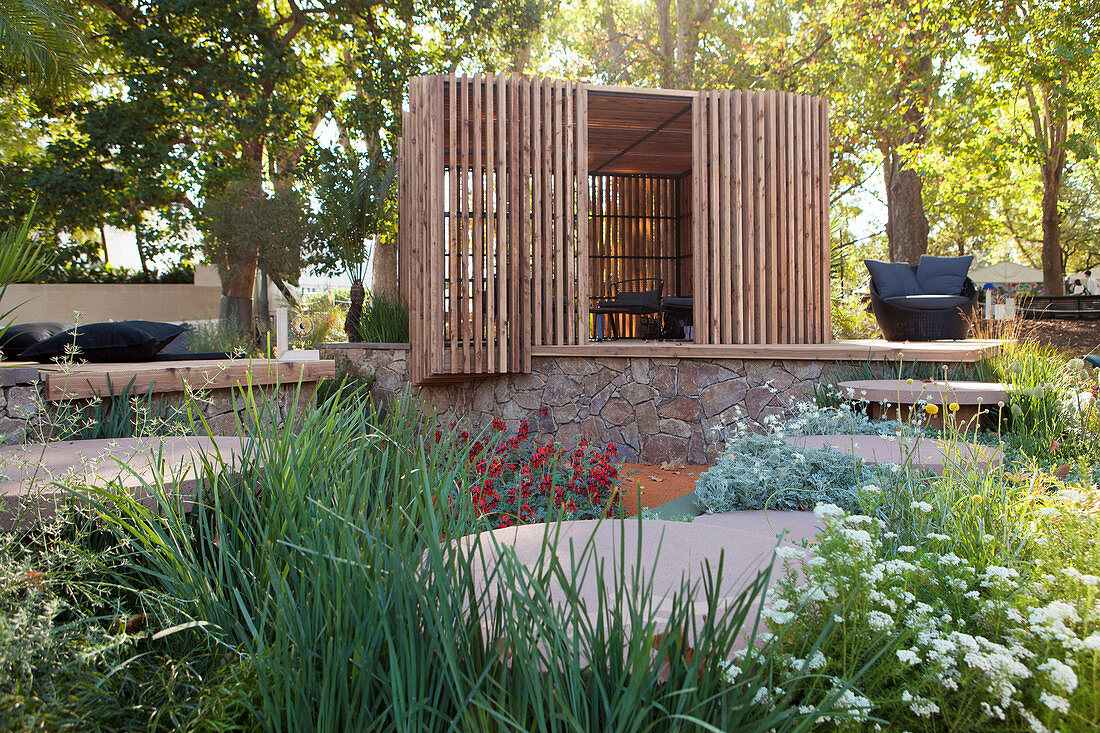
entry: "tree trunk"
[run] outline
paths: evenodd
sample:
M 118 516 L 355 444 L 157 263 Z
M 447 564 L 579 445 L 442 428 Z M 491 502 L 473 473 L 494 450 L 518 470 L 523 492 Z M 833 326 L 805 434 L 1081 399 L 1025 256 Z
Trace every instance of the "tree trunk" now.
M 364 339 L 360 331 L 359 326 L 362 316 L 362 310 L 365 294 L 365 290 L 363 282 L 357 279 L 353 283 L 350 290 L 350 303 L 344 326 L 345 333 L 350 343 L 362 342 Z
M 1064 295 L 1065 291 L 1063 254 L 1061 247 L 1060 228 L 1059 195 L 1063 170 L 1058 166 L 1045 165 L 1043 171 L 1042 223 L 1042 265 L 1044 281 L 1044 294 L 1049 295 Z
M 892 150 L 886 157 L 884 168 L 887 199 L 887 232 L 890 260 L 897 262 L 903 261 L 917 265 L 921 255 L 927 252 L 929 227 L 923 204 L 922 191 L 923 185 L 919 173 L 906 167 L 902 157 Z
M 372 291 L 376 293 L 396 294 L 398 290 L 398 254 L 396 241 L 385 241 L 380 239 L 374 244 L 372 259 Z
M 1059 200 L 1067 158 L 1066 143 L 1068 135 L 1067 110 L 1058 106 L 1049 88 L 1040 85 L 1035 87 L 1028 85 L 1026 89 L 1029 109 L 1036 140 L 1039 144 L 1043 188 L 1042 207 L 1042 267 L 1044 275 L 1044 292 L 1048 295 L 1065 295 L 1063 252 L 1061 248 Z

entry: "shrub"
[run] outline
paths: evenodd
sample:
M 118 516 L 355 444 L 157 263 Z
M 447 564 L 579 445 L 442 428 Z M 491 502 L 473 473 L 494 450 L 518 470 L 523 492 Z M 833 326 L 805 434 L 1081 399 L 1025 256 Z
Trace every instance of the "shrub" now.
M 805 666 L 805 638 L 817 638 L 819 630 L 836 623 L 846 632 L 815 650 L 813 669 L 822 676 L 816 694 L 803 700 L 810 705 L 830 688 L 825 681 L 864 670 L 860 691 L 867 701 L 866 718 L 888 720 L 892 729 L 982 731 L 1007 723 L 1009 729 L 1049 730 L 1094 727 L 1098 714 L 1097 654 L 1100 649 L 1100 613 L 1097 609 L 1097 576 L 1079 571 L 1073 563 L 1096 570 L 1098 560 L 1094 542 L 1056 560 L 1057 553 L 1033 571 L 1028 562 L 1015 561 L 1013 552 L 1000 555 L 997 564 L 969 557 L 966 545 L 949 535 L 930 530 L 912 544 L 898 545 L 892 524 L 864 515 L 849 515 L 835 506 L 821 505 L 816 510 L 825 527 L 800 563 L 795 550 L 787 554 L 787 569 L 765 614 L 772 629 L 784 638 L 792 666 Z M 1083 515 L 1057 498 L 1044 514 L 1069 517 L 1076 526 L 1061 525 L 1076 542 L 1100 530 L 1095 515 Z M 937 519 L 934 497 L 917 511 Z M 1053 544 L 1059 533 L 1043 531 L 1032 539 Z M 1003 544 L 1003 539 L 990 535 L 988 542 Z M 1002 503 L 1002 511 L 1016 509 L 1011 503 Z M 882 655 L 884 643 L 893 647 Z
M 515 435 L 507 436 L 504 422 L 497 417 L 487 433 L 471 441 L 468 431 L 457 429 L 457 422 L 452 421 L 448 435 L 457 450 L 464 452 L 468 474 L 457 486 L 458 496 L 447 496 L 451 505 L 468 499 L 475 511 L 493 527 L 567 519 L 593 519 L 620 515 L 621 497 L 619 489 L 619 464 L 614 443 L 599 449 L 583 436 L 573 450 L 558 443 L 541 441 L 531 432 L 528 421 L 521 422 Z M 445 434 L 440 430 L 435 430 L 435 441 L 442 441 Z
M 901 435 L 915 428 L 892 421 L 872 421 L 845 402 L 833 407 L 822 407 L 812 403 L 803 403 L 795 406 L 799 414 L 785 421 L 772 415 L 765 419 L 767 435 L 750 435 L 744 422 L 726 426 L 724 451 L 714 466 L 700 475 L 695 491 L 698 505 L 707 513 L 758 509 L 809 510 L 821 500 L 855 510 L 860 506 L 861 487 L 870 484 L 890 484 L 897 480 L 898 466 L 879 465 L 871 468 L 852 455 L 829 448 L 821 449 L 798 448 L 786 442 L 785 436 L 834 434 Z
M 359 325 L 359 331 L 365 342 L 380 343 L 407 343 L 409 339 L 409 316 L 406 302 L 398 293 L 383 291 L 367 291 L 364 298 L 363 310 Z
M 698 505 L 707 513 L 762 509 L 795 510 L 809 510 L 819 501 L 827 501 L 854 509 L 859 506 L 859 488 L 877 476 L 849 454 L 832 449 L 815 449 L 795 448 L 777 435 L 743 437 L 730 444 L 714 466 L 703 473 L 697 482 L 695 491 Z

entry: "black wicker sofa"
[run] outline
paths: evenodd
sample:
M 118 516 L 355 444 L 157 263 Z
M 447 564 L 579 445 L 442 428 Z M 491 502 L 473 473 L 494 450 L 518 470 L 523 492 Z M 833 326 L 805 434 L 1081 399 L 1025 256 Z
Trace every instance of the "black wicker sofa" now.
M 931 257 L 924 255 L 919 265 L 865 261 L 871 274 L 870 297 L 872 311 L 885 339 L 897 341 L 928 341 L 965 339 L 968 335 L 978 298 L 977 288 L 967 275 L 972 257 Z

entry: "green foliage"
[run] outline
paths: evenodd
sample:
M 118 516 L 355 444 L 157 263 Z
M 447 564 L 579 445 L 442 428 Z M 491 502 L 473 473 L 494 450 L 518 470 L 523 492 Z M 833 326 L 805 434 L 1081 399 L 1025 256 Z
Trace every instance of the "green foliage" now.
M 806 510 L 823 501 L 854 509 L 859 507 L 859 489 L 875 475 L 849 454 L 832 449 L 809 449 L 793 447 L 779 436 L 745 436 L 728 445 L 717 463 L 700 476 L 695 491 L 698 504 L 707 513 L 763 509 Z
M 189 343 L 189 352 L 194 353 L 225 353 L 240 357 L 245 357 L 257 354 L 257 347 L 252 333 L 243 333 L 232 325 L 219 320 L 200 322 L 190 324 Z
M 313 193 L 320 203 L 315 215 L 316 234 L 311 241 L 309 263 L 324 272 L 334 273 L 342 269 L 354 283 L 364 281 L 364 269 L 370 254 L 368 240 L 389 239 L 395 236 L 396 218 L 396 165 L 375 153 L 362 155 L 350 147 L 335 151 L 324 151 L 312 179 Z
M 159 730 L 215 730 L 249 726 L 248 706 L 255 700 L 256 680 L 249 660 L 213 647 L 207 638 L 192 629 L 152 637 L 149 629 L 163 630 L 170 624 L 151 595 L 129 591 L 125 586 L 134 580 L 133 563 L 139 560 L 127 546 L 116 543 L 82 511 L 65 510 L 43 527 L 0 534 L 0 709 L 4 710 L 4 728 L 10 730 Z
M 310 236 L 311 226 L 304 201 L 292 189 L 269 197 L 253 183 L 235 180 L 219 195 L 208 199 L 203 210 L 205 241 L 204 248 L 207 260 L 218 265 L 223 278 L 230 277 L 235 268 L 246 262 L 257 264 L 269 272 L 296 283 L 301 266 L 300 244 Z
M 382 291 L 382 292 L 367 291 L 364 300 L 363 311 L 359 326 L 359 330 L 365 342 L 382 343 L 409 343 L 409 315 L 407 305 L 402 297 L 395 292 Z
M 437 504 L 460 477 L 464 462 L 446 434 L 437 442 L 424 434 L 425 417 L 408 399 L 392 406 L 384 418 L 367 406 L 351 410 L 338 395 L 296 425 L 277 430 L 259 428 L 235 468 L 215 459 L 203 469 L 204 494 L 192 522 L 179 518 L 172 498 L 158 491 L 161 507 L 144 507 L 127 492 L 100 490 L 91 495 L 126 546 L 136 547 L 145 580 L 178 605 L 179 621 L 199 621 L 215 640 L 247 655 L 258 683 L 257 715 L 264 727 L 316 730 L 574 730 L 700 727 L 754 731 L 803 729 L 818 712 L 789 704 L 806 679 L 775 668 L 767 656 L 732 672 L 725 667 L 742 631 L 751 633 L 751 608 L 768 583 L 765 572 L 734 600 L 720 597 L 721 565 L 696 588 L 686 583 L 657 609 L 649 576 L 615 571 L 588 546 L 579 548 L 569 563 L 547 548 L 528 569 L 509 549 L 483 545 L 494 556 L 494 584 L 476 582 L 482 555 L 461 538 L 474 516 L 444 518 Z M 553 588 L 576 588 L 586 563 L 604 579 L 589 600 Z M 557 529 L 545 524 L 544 549 Z M 788 690 L 773 698 L 773 689 L 781 684 Z
M 854 339 L 877 338 L 879 334 L 879 329 L 873 315 L 867 312 L 862 293 L 850 292 L 845 294 L 834 291 L 832 302 L 832 319 L 833 337 L 840 339 Z
M 136 392 L 133 377 L 119 395 L 97 399 L 65 401 L 54 403 L 45 424 L 41 427 L 43 440 L 67 441 L 72 440 L 117 439 L 139 437 L 188 434 L 194 430 L 185 405 L 171 403 L 161 398 L 155 398 L 151 389 L 144 393 Z M 107 391 L 111 391 L 109 378 Z
M 764 612 L 772 629 L 790 641 L 791 664 L 799 664 L 808 656 L 793 643 L 834 622 L 846 628 L 842 643 L 826 642 L 810 666 L 827 679 L 862 671 L 867 716 L 883 719 L 899 729 L 982 731 L 994 729 L 1085 730 L 1095 726 L 1100 712 L 1095 655 L 1100 643 L 1100 616 L 1096 611 L 1099 559 L 1096 548 L 1095 492 L 1050 486 L 1050 493 L 1032 493 L 998 472 L 952 476 L 910 484 L 900 496 L 884 491 L 880 497 L 905 511 L 886 511 L 883 522 L 866 515 L 848 516 L 834 506 L 817 508 L 824 527 L 803 564 L 792 551 L 771 609 Z
M 30 224 L 34 211 L 33 207 L 20 227 L 0 232 L 0 304 L 11 284 L 32 280 L 48 266 L 49 262 L 43 255 L 41 245 L 33 242 L 29 239 Z M 0 335 L 4 332 L 11 323 L 9 319 L 22 303 L 10 306 L 0 314 Z
M 49 90 L 62 87 L 82 72 L 84 49 L 82 35 L 77 23 L 66 4 L 57 0 L 1 0 L 0 5 L 0 69 L 6 74 L 15 74 L 34 86 Z

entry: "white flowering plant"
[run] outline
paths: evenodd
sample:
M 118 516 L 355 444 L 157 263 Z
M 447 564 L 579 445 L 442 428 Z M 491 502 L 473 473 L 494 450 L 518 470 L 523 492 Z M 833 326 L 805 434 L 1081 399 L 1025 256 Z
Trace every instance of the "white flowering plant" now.
M 868 704 L 863 712 L 842 723 L 847 727 L 872 729 L 888 720 L 890 730 L 988 730 L 1000 727 L 1038 731 L 1082 728 L 1085 723 L 1094 726 L 1100 709 L 1100 604 L 1100 578 L 1086 570 L 1100 561 L 1094 544 L 1083 541 L 1100 527 L 1095 516 L 1073 512 L 1073 506 L 1055 507 L 1058 522 L 1035 528 L 1034 537 L 1048 535 L 1049 543 L 1037 542 L 1002 565 L 970 559 L 967 546 L 947 534 L 929 532 L 916 544 L 898 544 L 895 529 L 879 518 L 847 512 L 833 505 L 821 504 L 815 510 L 824 530 L 797 556 L 788 550 L 780 557 L 786 570 L 774 588 L 763 614 L 777 639 L 782 640 L 789 667 L 811 667 L 819 676 L 818 684 L 796 704 L 816 707 L 843 680 L 860 675 L 859 689 L 850 692 Z M 822 634 L 823 628 L 842 625 L 844 634 Z M 1072 565 L 1053 569 L 1071 558 L 1086 571 Z M 1065 540 L 1053 551 L 1055 536 Z

